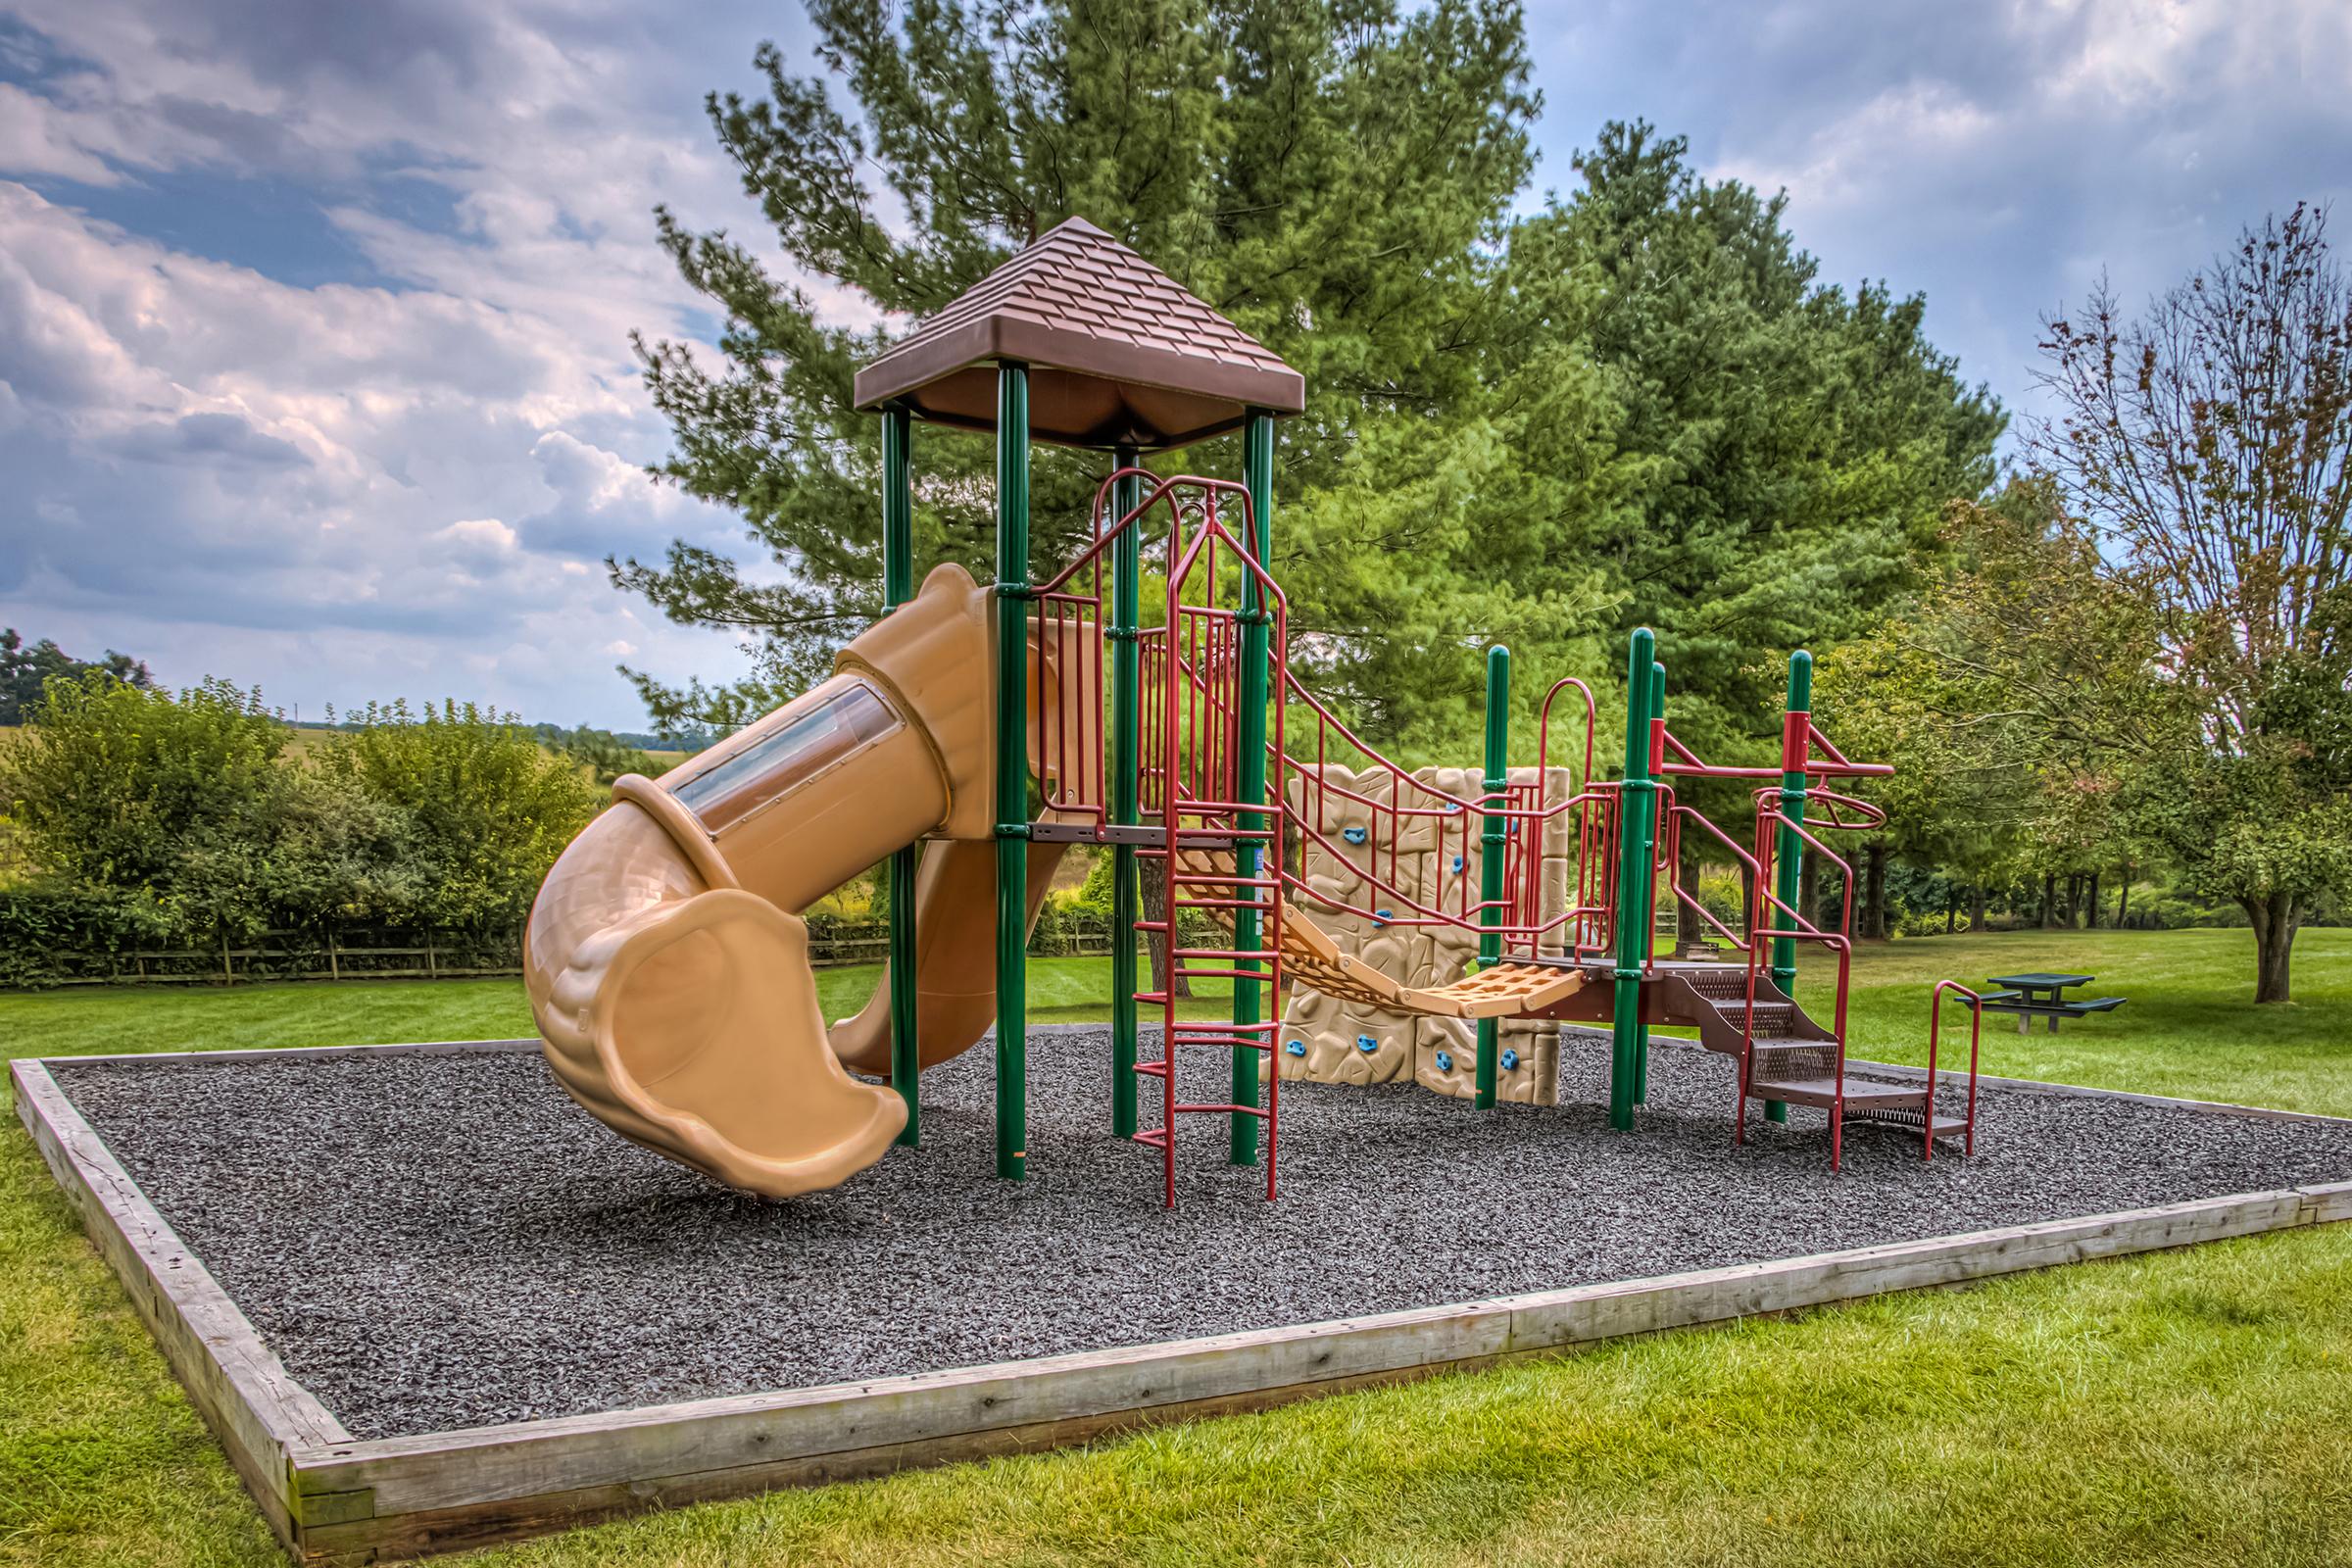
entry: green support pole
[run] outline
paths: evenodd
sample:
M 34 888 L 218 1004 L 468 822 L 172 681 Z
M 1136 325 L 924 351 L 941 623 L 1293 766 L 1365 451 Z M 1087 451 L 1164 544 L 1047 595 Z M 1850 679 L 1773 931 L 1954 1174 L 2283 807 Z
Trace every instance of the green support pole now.
M 1140 820 L 1140 652 L 1137 641 L 1140 612 L 1141 551 L 1138 530 L 1131 526 L 1113 545 L 1113 589 L 1108 636 L 1112 644 L 1113 730 L 1115 752 L 1110 804 L 1114 825 L 1136 825 Z M 1140 908 L 1136 846 L 1122 843 L 1113 848 L 1112 930 L 1112 1120 L 1114 1137 L 1131 1138 L 1137 1130 L 1137 962 L 1135 945 Z M 1141 502 L 1141 476 L 1120 480 L 1113 486 L 1112 507 L 1123 517 Z M 1140 455 L 1132 448 L 1120 447 L 1113 458 L 1117 468 L 1136 466 Z
M 1646 1104 L 1646 1082 L 1650 1054 L 1649 1024 L 1638 1021 L 1633 1097 L 1637 1104 Z M 1652 662 L 1648 710 L 1653 729 L 1664 720 L 1665 670 L 1661 662 Z M 1645 874 L 1649 906 L 1654 908 L 1655 858 L 1653 854 L 1650 868 Z M 1649 808 L 1652 819 L 1650 837 L 1654 843 L 1658 835 L 1656 819 L 1658 813 L 1657 795 L 1653 792 Z M 1654 938 L 1645 934 L 1643 946 L 1646 959 Z
M 1783 778 L 1779 796 L 1783 812 L 1796 825 L 1804 822 L 1807 793 L 1805 764 L 1809 757 L 1809 722 L 1812 664 L 1810 653 L 1800 649 L 1790 656 L 1784 733 Z M 1777 832 L 1775 893 L 1788 907 L 1795 907 L 1800 894 L 1803 841 L 1792 828 L 1784 824 Z M 1769 974 L 1784 994 L 1793 1000 L 1796 969 L 1794 940 L 1781 937 L 1773 942 Z M 1788 1109 L 1784 1102 L 1767 1102 L 1767 1120 L 1786 1123 Z M 1786 912 L 1777 910 L 1770 924 L 1779 925 Z M 1798 715 L 1804 715 L 1805 730 L 1798 727 Z
M 1241 602 L 1238 799 L 1247 806 L 1263 802 L 1265 789 L 1267 610 L 1253 580 L 1245 574 Z M 1256 533 L 1257 558 L 1261 565 L 1270 560 L 1274 431 L 1272 415 L 1252 409 L 1245 426 L 1244 468 Z M 1231 1103 L 1253 1108 L 1258 1102 L 1260 1063 L 1268 1059 L 1258 1049 L 1239 1045 L 1232 1050 Z M 1258 1161 L 1258 1117 L 1237 1109 L 1230 1117 L 1230 1163 L 1251 1166 Z M 1232 1015 L 1238 1036 L 1260 1021 L 1260 986 L 1254 979 L 1235 979 Z M 1236 952 L 1256 951 L 1260 940 L 1260 923 L 1255 909 L 1236 910 Z M 1255 877 L 1261 863 L 1257 845 L 1246 842 L 1236 848 L 1236 871 L 1244 877 Z M 1262 829 L 1266 818 L 1260 813 L 1243 812 L 1240 825 L 1247 830 Z M 1246 973 L 1259 972 L 1259 959 L 1237 960 L 1236 969 Z
M 1482 969 L 1499 961 L 1507 832 L 1504 817 L 1492 808 L 1492 802 L 1508 788 L 1507 760 L 1509 651 L 1505 645 L 1493 646 L 1488 654 L 1483 791 L 1491 805 L 1483 816 L 1481 872 L 1482 929 L 1479 951 Z M 1495 1018 L 1482 1018 L 1477 1023 L 1475 1105 L 1488 1109 L 1495 1104 L 1499 1024 Z
M 894 852 L 889 866 L 891 1062 L 890 1081 L 905 1102 L 907 1119 L 897 1142 L 912 1148 L 920 1143 L 918 1015 L 915 909 L 917 849 L 911 844 Z M 882 437 L 884 602 L 893 611 L 913 596 L 910 454 L 911 415 L 902 407 L 884 412 Z
M 1649 776 L 1650 685 L 1655 673 L 1653 633 L 1645 626 L 1632 633 L 1628 674 L 1626 758 L 1619 804 L 1619 873 L 1615 965 L 1613 969 L 1613 1044 L 1610 1121 L 1613 1128 L 1629 1131 L 1633 1125 L 1642 982 L 1647 954 L 1650 919 L 1649 865 L 1654 847 L 1653 814 L 1655 786 Z
M 999 367 L 997 449 L 997 601 L 998 616 L 995 813 L 998 844 L 996 1097 L 996 1166 L 999 1177 L 1020 1181 L 1025 1171 L 1026 1053 L 1025 995 L 1027 848 L 1030 829 L 1026 726 L 1029 574 L 1029 452 L 1027 368 L 1009 361 Z

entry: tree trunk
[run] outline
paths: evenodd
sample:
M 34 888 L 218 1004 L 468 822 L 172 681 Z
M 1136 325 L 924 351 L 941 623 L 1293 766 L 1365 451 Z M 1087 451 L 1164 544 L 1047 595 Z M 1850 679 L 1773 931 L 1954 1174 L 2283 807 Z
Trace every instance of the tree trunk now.
M 2257 948 L 2257 977 L 2255 1001 L 2259 1004 L 2290 1002 L 2290 957 L 2299 916 L 2292 895 L 2275 894 L 2265 898 L 2240 900 L 2252 922 Z
M 1678 956 L 1692 956 L 1708 948 L 1712 929 L 1702 917 L 1690 911 L 1680 901 L 1670 895 L 1668 899 L 1676 923 Z M 1682 838 L 1674 870 L 1675 886 L 1687 893 L 1695 902 L 1700 872 L 1698 834 L 1690 834 Z
M 1959 889 L 1956 884 L 1947 882 L 1945 935 L 1953 934 L 1957 928 Z
M 1168 895 L 1167 860 L 1156 857 L 1138 857 L 1138 877 L 1143 914 L 1148 922 L 1168 922 Z M 1152 990 L 1165 994 L 1169 987 L 1169 933 L 1164 929 L 1147 929 L 1145 935 L 1149 952 Z M 1179 975 L 1176 981 L 1176 997 L 1191 997 L 1189 982 Z
M 2057 907 L 2056 901 L 2056 874 L 2045 872 L 2042 887 L 2038 922 L 2040 928 L 2046 930 L 2054 928 Z
M 2128 863 L 2122 869 L 2119 875 L 2119 887 L 2118 906 L 2114 928 L 2121 930 L 2127 927 L 2129 902 L 2132 873 Z
M 2084 922 L 2086 930 L 2098 928 L 2101 902 L 2100 887 L 2100 873 L 2094 869 L 2088 876 L 2088 892 L 2084 909 Z
M 1889 929 L 1886 901 L 1886 882 L 1888 852 L 1885 843 L 1873 843 L 1866 847 L 1862 895 L 1864 906 L 1862 937 L 1871 940 L 1886 940 Z
M 1756 891 L 1754 870 L 1743 862 L 1740 868 L 1742 893 L 1740 932 L 1743 940 L 1753 943 L 1752 931 L 1757 926 L 1771 927 L 1776 924 L 1768 910 L 1759 919 L 1749 919 L 1750 914 L 1756 912 Z
M 1986 891 L 1981 882 L 1971 887 L 1971 907 L 1969 929 L 1972 934 L 1984 931 L 1986 916 Z

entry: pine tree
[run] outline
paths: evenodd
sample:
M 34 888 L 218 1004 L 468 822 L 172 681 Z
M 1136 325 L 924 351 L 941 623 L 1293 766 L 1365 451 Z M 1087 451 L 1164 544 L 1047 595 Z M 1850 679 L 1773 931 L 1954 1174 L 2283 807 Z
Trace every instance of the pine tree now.
M 1935 549 L 1945 503 L 1985 490 L 2003 416 L 1986 391 L 1969 388 L 1923 334 L 1925 302 L 1869 283 L 1852 295 L 1817 282 L 1817 267 L 1784 225 L 1788 198 L 1696 176 L 1681 137 L 1660 137 L 1645 123 L 1611 123 L 1577 161 L 1583 186 L 1523 225 L 1513 247 L 1559 263 L 1525 269 L 1537 281 L 1590 267 L 1600 280 L 1582 331 L 1622 411 L 1615 437 L 1621 455 L 1640 458 L 1640 483 L 1616 506 L 1583 514 L 1568 548 L 1602 566 L 1613 610 L 1608 631 L 1618 658 L 1634 625 L 1653 626 L 1669 670 L 1668 709 L 1676 733 L 1708 751 L 1740 750 L 1742 761 L 1778 731 L 1787 653 L 1799 646 L 1825 647 L 1855 634 Z
M 660 217 L 662 238 L 684 274 L 724 315 L 723 367 L 709 367 L 681 343 L 639 344 L 654 399 L 677 432 L 663 474 L 696 495 L 734 507 L 782 574 L 751 581 L 722 555 L 678 543 L 661 563 L 614 562 L 613 578 L 679 620 L 741 629 L 757 656 L 754 679 L 741 691 L 673 690 L 632 673 L 658 722 L 739 721 L 807 683 L 837 645 L 879 612 L 878 420 L 850 411 L 851 374 L 909 320 L 937 310 L 1059 220 L 1077 214 L 1116 234 L 1304 372 L 1310 408 L 1283 427 L 1275 558 L 1286 582 L 1347 574 L 1282 514 L 1286 500 L 1332 482 L 1363 433 L 1387 420 L 1441 415 L 1477 382 L 1485 291 L 1508 203 L 1532 168 L 1527 130 L 1535 113 L 1518 9 L 1502 0 L 1443 0 L 1405 15 L 1394 0 L 1043 0 L 812 1 L 816 58 L 832 79 L 795 74 L 772 44 L 758 51 L 764 95 L 710 99 L 712 127 L 771 224 L 798 280 L 771 276 L 749 245 Z M 986 568 L 993 538 L 987 439 L 923 429 L 917 438 L 917 558 Z M 1041 449 L 1033 457 L 1033 551 L 1039 567 L 1060 564 L 1082 537 L 1103 456 Z M 1238 472 L 1231 438 L 1181 460 L 1187 469 Z
M 641 346 L 654 398 L 677 431 L 666 478 L 735 510 L 779 569 L 750 579 L 722 555 L 678 544 L 663 562 L 614 562 L 614 579 L 680 620 L 740 629 L 757 657 L 753 680 L 732 692 L 636 681 L 660 723 L 738 722 L 798 690 L 879 610 L 878 420 L 849 410 L 853 369 L 1066 215 L 1109 228 L 1304 373 L 1308 410 L 1280 426 L 1272 564 L 1290 598 L 1295 663 L 1371 738 L 1408 762 L 1460 761 L 1475 751 L 1485 645 L 1506 640 L 1519 652 L 1518 735 L 1554 677 L 1613 671 L 1634 624 L 1660 628 L 1677 730 L 1711 749 L 1753 749 L 1776 732 L 1780 662 L 1791 646 L 1845 637 L 1934 551 L 1942 503 L 1985 488 L 2001 413 L 1925 339 L 1921 299 L 1823 287 L 1784 224 L 1785 201 L 1694 175 L 1683 141 L 1613 123 L 1575 165 L 1582 184 L 1525 220 L 1509 214 L 1531 172 L 1532 92 L 1518 9 L 1499 0 L 1443 0 L 1407 13 L 1388 0 L 914 1 L 898 12 L 864 0 L 812 4 L 824 79 L 793 74 L 773 46 L 760 50 L 763 95 L 711 98 L 710 120 L 802 283 L 771 276 L 747 244 L 661 220 L 663 243 L 727 321 L 718 366 L 672 342 Z M 985 578 L 994 539 L 988 439 L 922 427 L 916 437 L 918 561 L 959 560 Z M 1104 457 L 1040 448 L 1033 461 L 1033 566 L 1049 571 L 1077 548 Z M 1237 441 L 1163 458 L 1164 471 L 1238 472 Z

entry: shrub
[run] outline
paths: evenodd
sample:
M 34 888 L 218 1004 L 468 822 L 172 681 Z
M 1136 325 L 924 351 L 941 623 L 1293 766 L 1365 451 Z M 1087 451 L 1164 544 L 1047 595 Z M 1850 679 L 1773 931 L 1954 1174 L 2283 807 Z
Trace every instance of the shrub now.
M 278 764 L 289 731 L 253 694 L 210 679 L 181 693 L 136 688 L 97 671 L 74 680 L 53 679 L 17 741 L 0 755 L 0 799 L 13 824 L 18 851 L 36 873 L 74 886 L 165 897 L 177 884 L 191 855 L 250 853 L 254 828 L 275 815 L 285 776 Z
M 118 953 L 138 946 L 203 946 L 270 931 L 313 933 L 393 928 L 444 933 L 462 943 L 509 944 L 554 857 L 596 812 L 603 794 L 570 759 L 551 755 L 508 718 L 453 703 L 415 713 L 403 705 L 366 709 L 359 728 L 333 735 L 306 758 L 288 750 L 289 729 L 252 694 L 213 680 L 177 693 L 140 690 L 99 673 L 51 682 L 27 728 L 0 755 L 0 793 L 15 868 L 0 930 L 11 946 L 0 984 L 40 984 L 66 977 L 55 955 Z
M 356 793 L 406 815 L 404 864 L 413 870 L 416 921 L 457 930 L 518 925 L 555 857 L 601 808 L 604 793 L 568 759 L 551 755 L 510 716 L 484 711 L 474 705 L 449 702 L 413 711 L 407 704 L 370 705 L 358 716 L 362 727 L 336 734 L 314 754 L 309 764 L 326 784 Z

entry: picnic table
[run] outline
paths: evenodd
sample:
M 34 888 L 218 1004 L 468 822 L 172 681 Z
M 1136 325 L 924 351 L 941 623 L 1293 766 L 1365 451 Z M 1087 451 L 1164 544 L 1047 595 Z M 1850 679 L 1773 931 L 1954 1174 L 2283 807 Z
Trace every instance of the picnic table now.
M 1991 978 L 1989 983 L 2002 989 L 1987 994 L 1981 1000 L 1984 1009 L 2017 1014 L 2019 1033 L 2028 1033 L 2032 1017 L 2047 1016 L 2049 1032 L 2056 1033 L 2061 1017 L 2082 1017 L 2109 1011 L 2124 1004 L 2126 999 L 2120 997 L 2069 1000 L 2063 994 L 2073 988 L 2090 984 L 2095 977 L 2090 975 L 2034 972 Z

